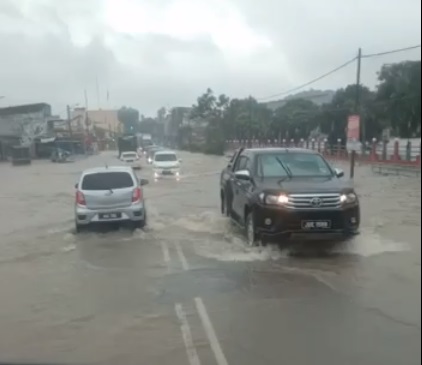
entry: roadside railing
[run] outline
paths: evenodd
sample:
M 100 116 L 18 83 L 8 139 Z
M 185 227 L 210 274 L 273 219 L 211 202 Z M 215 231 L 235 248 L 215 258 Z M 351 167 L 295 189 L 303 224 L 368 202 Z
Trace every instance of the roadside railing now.
M 356 162 L 360 163 L 377 164 L 387 164 L 409 166 L 421 168 L 421 144 L 416 145 L 410 141 L 404 144 L 397 140 L 393 142 L 381 142 L 374 140 L 366 145 L 367 146 L 356 151 Z M 336 144 L 331 144 L 326 140 L 317 140 L 313 139 L 311 140 L 290 141 L 284 140 L 280 141 L 276 140 L 229 140 L 225 142 L 230 151 L 241 147 L 256 148 L 273 147 L 296 148 L 303 148 L 317 151 L 324 155 L 327 159 L 349 161 L 352 150 L 345 145 L 342 140 L 338 140 Z

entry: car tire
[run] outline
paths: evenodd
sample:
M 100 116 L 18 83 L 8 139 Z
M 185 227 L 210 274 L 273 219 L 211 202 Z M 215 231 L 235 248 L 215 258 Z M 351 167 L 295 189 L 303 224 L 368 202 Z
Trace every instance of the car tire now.
M 230 206 L 225 194 L 223 192 L 221 195 L 221 212 L 223 216 L 229 217 L 230 215 Z
M 75 231 L 77 234 L 82 232 L 86 230 L 88 228 L 84 225 L 81 225 L 77 223 L 75 223 Z
M 245 232 L 247 245 L 250 247 L 258 246 L 259 244 L 259 237 L 256 231 L 256 227 L 255 220 L 253 212 L 249 212 L 247 215 L 245 222 Z

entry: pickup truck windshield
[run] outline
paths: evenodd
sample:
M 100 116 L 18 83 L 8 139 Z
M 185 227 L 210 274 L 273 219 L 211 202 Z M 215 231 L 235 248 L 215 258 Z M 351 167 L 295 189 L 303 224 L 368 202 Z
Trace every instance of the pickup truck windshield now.
M 331 176 L 332 172 L 328 164 L 320 155 L 314 154 L 288 152 L 290 153 L 267 154 L 258 156 L 258 175 L 264 177 L 324 177 Z

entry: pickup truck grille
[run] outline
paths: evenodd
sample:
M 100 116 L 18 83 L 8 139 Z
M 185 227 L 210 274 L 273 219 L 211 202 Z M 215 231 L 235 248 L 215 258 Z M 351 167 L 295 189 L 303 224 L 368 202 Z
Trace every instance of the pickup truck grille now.
M 293 209 L 337 209 L 341 207 L 341 194 L 293 194 L 289 196 L 289 202 L 287 205 L 288 208 Z

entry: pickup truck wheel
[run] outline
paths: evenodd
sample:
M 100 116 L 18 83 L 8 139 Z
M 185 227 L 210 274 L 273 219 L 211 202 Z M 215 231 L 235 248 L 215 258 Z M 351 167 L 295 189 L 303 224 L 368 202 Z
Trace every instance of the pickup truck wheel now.
M 229 202 L 225 194 L 222 194 L 221 197 L 221 212 L 224 216 L 229 217 L 230 217 L 231 207 Z
M 257 246 L 259 244 L 258 240 L 258 236 L 256 232 L 256 227 L 253 213 L 251 212 L 247 214 L 246 220 L 245 229 L 247 244 L 251 247 Z

